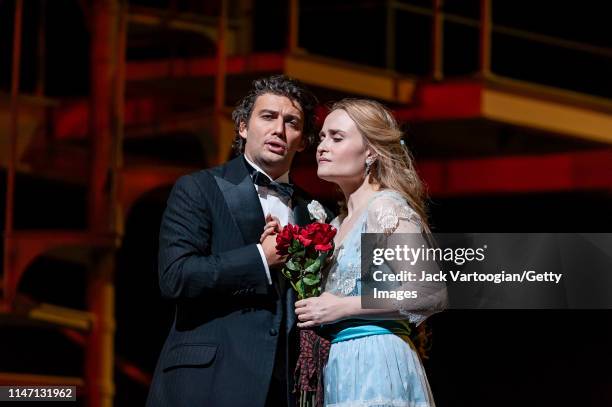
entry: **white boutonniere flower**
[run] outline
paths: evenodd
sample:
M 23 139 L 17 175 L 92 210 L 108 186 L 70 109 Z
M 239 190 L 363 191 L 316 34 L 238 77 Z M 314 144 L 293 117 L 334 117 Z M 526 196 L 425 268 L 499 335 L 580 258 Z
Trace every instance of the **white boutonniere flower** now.
M 314 200 L 312 200 L 307 206 L 311 219 L 316 221 L 320 223 L 324 223 L 327 217 L 327 216 L 326 212 L 324 208 L 318 201 Z

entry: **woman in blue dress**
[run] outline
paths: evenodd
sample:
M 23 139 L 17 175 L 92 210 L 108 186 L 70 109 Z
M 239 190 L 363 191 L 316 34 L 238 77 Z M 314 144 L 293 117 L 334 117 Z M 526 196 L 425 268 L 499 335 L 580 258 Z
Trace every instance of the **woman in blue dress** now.
M 339 186 L 345 196 L 345 210 L 331 222 L 338 230 L 335 241 L 335 250 L 327 273 L 323 293 L 318 297 L 299 301 L 295 304 L 299 328 L 323 326 L 333 339 L 327 364 L 323 372 L 325 405 L 338 407 L 381 406 L 431 407 L 434 402 L 422 363 L 415 348 L 408 338 L 410 327 L 422 323 L 428 316 L 443 309 L 446 304 L 446 288 L 443 283 L 429 282 L 408 283 L 405 288 L 419 292 L 417 298 L 398 301 L 385 309 L 362 309 L 361 304 L 361 233 L 381 233 L 383 237 L 401 233 L 429 234 L 425 213 L 423 186 L 414 168 L 411 157 L 403 143 L 400 129 L 392 114 L 378 102 L 358 99 L 345 99 L 335 104 L 326 119 L 320 134 L 320 143 L 317 149 L 318 176 Z

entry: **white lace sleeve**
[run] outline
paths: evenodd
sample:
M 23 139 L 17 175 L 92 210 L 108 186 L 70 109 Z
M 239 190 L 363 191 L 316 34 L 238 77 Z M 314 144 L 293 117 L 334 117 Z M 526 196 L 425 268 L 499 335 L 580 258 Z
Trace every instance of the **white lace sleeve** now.
M 417 213 L 413 210 L 399 194 L 393 193 L 387 193 L 374 199 L 368 207 L 367 224 L 366 228 L 368 233 L 383 233 L 388 235 L 394 233 L 420 233 L 422 229 L 420 218 Z M 401 231 L 397 230 L 401 227 Z
M 429 247 L 432 240 L 431 236 L 423 227 L 419 216 L 408 204 L 400 194 L 390 191 L 379 196 L 371 203 L 368 209 L 366 232 L 371 233 L 379 233 L 384 234 L 384 238 L 379 241 L 380 247 L 388 247 L 399 242 L 409 242 L 416 247 Z M 447 306 L 447 293 L 446 286 L 443 282 L 427 281 L 419 281 L 421 280 L 398 283 L 401 287 L 393 288 L 398 290 L 413 291 L 418 292 L 418 297 L 393 302 L 395 308 L 409 321 L 418 325 L 434 313 L 442 311 Z M 409 271 L 410 264 L 405 262 L 384 262 L 394 275 L 404 270 Z M 414 268 L 413 272 L 420 277 L 421 271 Z M 418 263 L 413 267 L 418 267 Z

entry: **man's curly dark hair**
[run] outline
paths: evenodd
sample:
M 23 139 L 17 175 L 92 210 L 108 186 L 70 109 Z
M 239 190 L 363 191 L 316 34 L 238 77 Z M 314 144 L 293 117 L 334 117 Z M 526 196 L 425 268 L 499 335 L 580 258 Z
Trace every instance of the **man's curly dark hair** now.
M 244 153 L 245 140 L 239 135 L 240 123 L 248 124 L 257 97 L 266 94 L 272 94 L 286 97 L 300 105 L 304 117 L 302 135 L 305 141 L 307 147 L 314 143 L 316 122 L 315 111 L 318 102 L 315 96 L 298 81 L 285 75 L 276 75 L 258 79 L 252 82 L 252 87 L 248 94 L 238 102 L 232 114 L 232 118 L 235 126 L 235 137 L 233 145 L 234 150 L 238 153 Z

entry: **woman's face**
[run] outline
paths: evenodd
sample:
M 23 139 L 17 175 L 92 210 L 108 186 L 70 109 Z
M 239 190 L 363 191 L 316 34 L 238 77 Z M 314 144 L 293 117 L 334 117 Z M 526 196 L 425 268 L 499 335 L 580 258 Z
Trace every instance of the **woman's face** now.
M 331 112 L 326 118 L 322 129 L 319 135 L 319 143 L 316 155 L 318 166 L 317 174 L 319 178 L 333 183 L 356 182 L 361 182 L 365 175 L 365 162 L 370 153 L 363 137 L 359 132 L 354 122 L 344 110 L 339 109 Z

